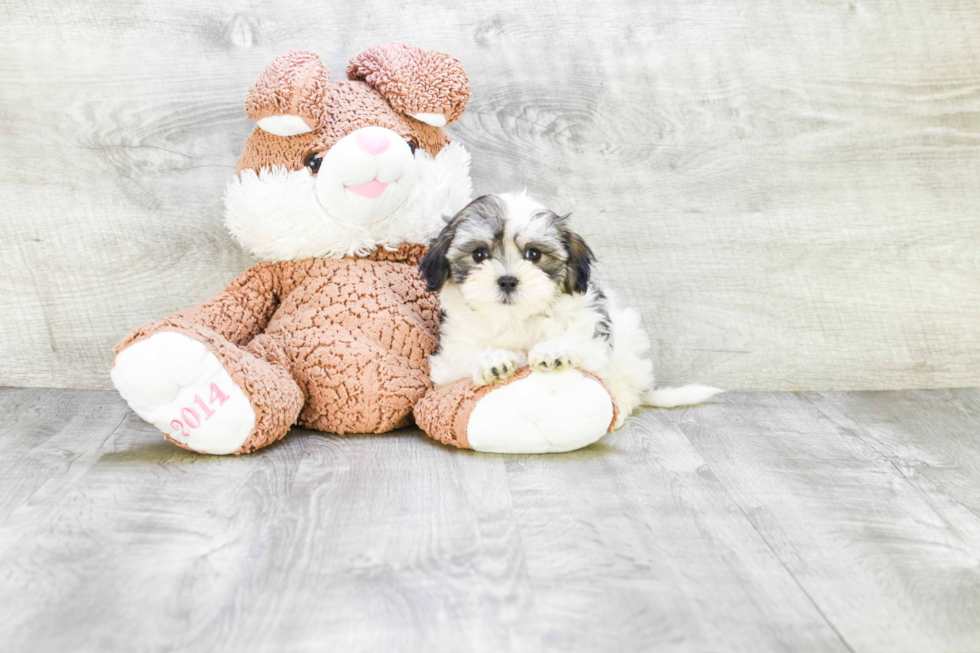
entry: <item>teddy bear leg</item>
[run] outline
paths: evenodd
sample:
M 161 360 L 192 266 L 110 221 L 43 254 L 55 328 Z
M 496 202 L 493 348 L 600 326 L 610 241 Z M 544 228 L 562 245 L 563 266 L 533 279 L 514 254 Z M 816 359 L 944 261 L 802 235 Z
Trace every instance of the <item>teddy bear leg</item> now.
M 558 372 L 536 372 L 524 368 L 502 383 L 479 387 L 467 379 L 430 391 L 415 407 L 415 421 L 428 435 L 447 444 L 486 452 L 523 454 L 561 452 L 575 450 L 592 444 L 613 428 L 618 416 L 617 405 L 605 385 L 594 375 L 574 369 Z
M 206 327 L 160 325 L 143 331 L 140 338 L 123 346 L 117 355 L 111 374 L 115 387 L 138 415 L 161 430 L 166 438 L 183 447 L 197 452 L 217 455 L 248 453 L 281 438 L 295 421 L 303 402 L 302 392 L 274 351 L 254 341 L 250 352 L 240 348 Z

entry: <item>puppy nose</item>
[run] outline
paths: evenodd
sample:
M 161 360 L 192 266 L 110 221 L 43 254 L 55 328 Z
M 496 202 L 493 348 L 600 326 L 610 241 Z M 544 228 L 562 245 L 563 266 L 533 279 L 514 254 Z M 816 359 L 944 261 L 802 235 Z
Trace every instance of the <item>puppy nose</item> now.
M 518 280 L 515 276 L 508 275 L 499 277 L 497 282 L 499 287 L 506 292 L 510 292 L 515 290 L 518 284 Z
M 387 150 L 390 144 L 389 138 L 386 134 L 367 131 L 361 131 L 356 134 L 356 140 L 361 150 L 372 156 L 380 154 Z

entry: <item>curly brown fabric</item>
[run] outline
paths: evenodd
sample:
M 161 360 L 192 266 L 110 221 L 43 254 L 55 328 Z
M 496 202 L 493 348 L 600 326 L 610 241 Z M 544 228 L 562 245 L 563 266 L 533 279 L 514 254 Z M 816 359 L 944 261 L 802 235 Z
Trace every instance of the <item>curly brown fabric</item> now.
M 359 71 L 363 70 L 366 81 L 359 79 L 329 81 L 329 71 L 316 54 L 303 51 L 290 51 L 278 57 L 266 67 L 257 83 L 250 89 L 246 103 L 246 110 L 250 118 L 259 119 L 273 115 L 299 115 L 314 131 L 310 133 L 281 138 L 256 128 L 247 141 L 237 167 L 237 172 L 248 169 L 257 171 L 264 167 L 281 166 L 291 170 L 302 170 L 309 154 L 325 152 L 342 138 L 363 127 L 380 126 L 394 131 L 434 156 L 449 142 L 444 130 L 413 119 L 407 113 L 431 112 L 444 113 L 450 123 L 463 113 L 470 93 L 468 80 L 459 61 L 443 53 L 426 51 L 410 46 L 387 45 L 367 50 L 353 59 L 350 65 Z M 392 58 L 382 58 L 386 52 Z
M 323 431 L 381 433 L 409 424 L 415 403 L 431 388 L 427 359 L 438 343 L 438 298 L 426 290 L 415 265 L 426 249 L 417 245 L 404 245 L 396 251 L 380 249 L 365 257 L 261 263 L 247 270 L 216 297 L 200 305 L 137 328 L 118 344 L 116 352 L 161 331 L 176 331 L 204 343 L 220 360 L 235 382 L 249 398 L 256 413 L 256 426 L 239 453 L 248 452 L 281 438 L 293 423 Z
M 274 59 L 264 70 L 259 79 L 249 90 L 245 104 L 247 116 L 255 121 L 269 116 L 287 114 L 300 116 L 312 130 L 322 126 L 326 112 L 326 95 L 330 72 L 315 53 L 304 51 L 290 50 Z
M 423 50 L 417 47 L 398 43 L 389 43 L 375 46 L 356 56 L 349 64 L 347 70 L 348 79 L 365 81 L 382 93 L 391 105 L 405 114 L 436 113 L 445 115 L 448 124 L 458 119 L 463 112 L 470 96 L 469 81 L 460 62 L 448 54 Z

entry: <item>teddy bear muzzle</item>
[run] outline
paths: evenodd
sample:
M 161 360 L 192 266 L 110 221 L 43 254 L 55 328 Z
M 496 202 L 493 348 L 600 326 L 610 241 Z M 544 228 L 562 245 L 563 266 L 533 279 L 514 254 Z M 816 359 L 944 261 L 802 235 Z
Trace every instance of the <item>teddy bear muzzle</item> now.
M 369 126 L 354 131 L 335 143 L 323 156 L 317 175 L 316 196 L 323 209 L 336 221 L 349 224 L 368 225 L 383 220 L 397 210 L 407 199 L 417 179 L 416 163 L 410 145 L 394 131 L 378 126 Z

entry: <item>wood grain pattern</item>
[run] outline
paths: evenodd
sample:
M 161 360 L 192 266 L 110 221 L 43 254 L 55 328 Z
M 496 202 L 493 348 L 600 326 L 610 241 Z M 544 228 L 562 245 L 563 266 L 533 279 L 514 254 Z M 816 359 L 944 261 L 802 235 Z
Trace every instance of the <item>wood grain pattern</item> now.
M 942 417 L 948 408 L 938 392 L 922 393 L 911 403 L 895 393 L 884 393 L 877 413 L 849 414 L 847 410 L 825 409 L 828 399 L 819 395 L 791 394 L 754 395 L 750 403 L 737 396 L 721 401 L 723 409 L 679 426 L 802 588 L 855 651 L 971 651 L 980 639 L 980 622 L 974 617 L 980 609 L 980 517 L 952 498 L 940 500 L 924 481 L 911 481 L 874 440 L 874 421 L 891 420 L 896 430 L 939 454 L 947 440 L 967 444 L 976 435 L 976 412 L 954 411 L 949 419 Z M 913 413 L 928 413 L 932 420 L 944 419 L 953 429 L 945 438 L 924 430 L 902 409 L 913 402 Z M 957 391 L 967 404 L 975 401 L 976 391 Z M 897 621 L 894 616 L 914 605 L 914 609 Z M 972 477 L 973 493 L 978 489 L 977 476 Z M 847 403 L 864 403 L 861 396 Z
M 854 430 L 904 475 L 910 484 L 914 485 L 927 500 L 935 500 L 951 509 L 980 515 L 980 495 L 976 491 L 976 479 L 980 477 L 980 437 L 958 437 L 959 433 L 968 429 L 980 436 L 980 404 L 977 393 L 905 391 L 901 393 L 830 393 L 812 396 L 820 410 L 846 427 Z
M 449 449 L 410 429 L 388 436 L 326 436 L 300 430 L 257 454 L 238 458 L 201 457 L 166 443 L 111 391 L 0 389 L 0 518 L 0 649 L 16 651 L 551 651 L 850 651 L 975 651 L 980 637 L 980 535 L 977 425 L 980 419 L 980 390 L 805 394 L 732 393 L 700 407 L 639 413 L 620 431 L 577 453 L 540 456 L 495 456 Z
M 251 126 L 241 110 L 245 91 L 268 60 L 290 46 L 315 49 L 339 77 L 349 56 L 381 40 L 400 40 L 451 52 L 463 61 L 473 81 L 473 102 L 451 133 L 471 150 L 478 193 L 526 186 L 558 210 L 568 211 L 601 258 L 601 274 L 644 314 L 663 383 L 693 380 L 742 389 L 874 389 L 976 385 L 980 380 L 980 127 L 980 15 L 969 1 L 786 1 L 536 2 L 401 4 L 371 1 L 312 6 L 299 1 L 203 3 L 180 0 L 167 3 L 7 3 L 0 8 L 0 296 L 7 309 L 0 321 L 0 384 L 107 388 L 112 345 L 132 326 L 211 296 L 250 262 L 220 227 L 222 191 Z
M 543 456 L 507 459 L 508 477 L 531 584 L 542 647 L 551 650 L 613 651 L 690 650 L 799 651 L 847 651 L 847 647 L 804 593 L 677 426 L 679 413 L 670 413 L 661 421 L 646 418 L 588 449 L 563 456 Z

